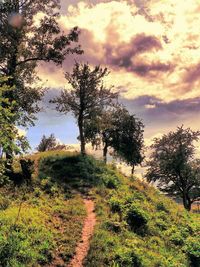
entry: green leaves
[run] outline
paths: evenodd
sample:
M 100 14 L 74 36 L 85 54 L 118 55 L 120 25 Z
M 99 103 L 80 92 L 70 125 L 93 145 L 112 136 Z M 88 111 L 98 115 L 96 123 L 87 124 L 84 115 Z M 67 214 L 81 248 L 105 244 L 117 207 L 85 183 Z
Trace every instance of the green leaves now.
M 27 140 L 26 137 L 22 136 L 19 135 L 18 130 L 15 126 L 15 122 L 18 118 L 19 114 L 15 111 L 17 105 L 16 101 L 10 101 L 8 97 L 6 96 L 8 92 L 11 92 L 15 89 L 8 87 L 7 82 L 10 78 L 0 77 L 0 176 L 3 177 L 3 173 L 5 172 L 5 162 L 7 167 L 11 165 L 12 159 L 11 161 L 13 155 L 15 154 L 19 154 L 23 152 L 26 152 L 28 148 L 29 150 L 29 145 Z M 3 159 L 3 154 L 9 152 L 7 151 L 12 151 L 10 161 L 10 163 L 8 159 L 6 162 Z
M 194 142 L 198 140 L 200 133 L 199 131 L 192 131 L 190 128 L 184 129 L 182 125 L 181 127 L 178 127 L 176 131 L 163 135 L 163 137 L 159 139 L 158 138 L 154 140 L 154 144 L 151 146 L 152 152 L 148 164 L 149 168 L 147 174 L 147 179 L 151 182 L 157 182 L 158 186 L 164 191 L 172 195 L 180 196 L 183 200 L 184 207 L 189 210 L 191 209 L 191 204 L 196 200 L 199 195 L 200 191 L 200 175 L 199 177 L 200 164 L 199 160 L 194 160 L 195 150 Z

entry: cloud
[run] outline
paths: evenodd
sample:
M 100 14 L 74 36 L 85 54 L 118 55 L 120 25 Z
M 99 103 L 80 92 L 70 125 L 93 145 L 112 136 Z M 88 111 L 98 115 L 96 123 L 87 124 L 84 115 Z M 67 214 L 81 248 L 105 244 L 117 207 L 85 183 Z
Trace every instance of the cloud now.
M 154 72 L 167 72 L 172 69 L 172 65 L 169 63 L 163 63 L 156 60 L 152 60 L 150 61 L 145 59 L 146 57 L 146 53 L 151 53 L 149 52 L 155 53 L 157 51 L 162 49 L 162 45 L 160 41 L 157 37 L 149 35 L 145 35 L 144 33 L 140 33 L 133 37 L 129 43 L 119 43 L 119 45 L 115 46 L 111 44 L 105 45 L 106 52 L 104 58 L 106 58 L 105 63 L 111 66 L 111 68 L 124 68 L 126 71 L 131 72 L 144 77 L 150 75 Z M 143 55 L 145 57 L 137 59 L 138 55 Z
M 192 85 L 195 84 L 193 83 L 200 80 L 200 63 L 197 64 L 192 66 L 189 67 L 191 68 L 188 68 L 184 76 L 184 77 L 183 81 Z
M 25 136 L 27 135 L 27 131 L 24 129 L 18 128 L 17 126 L 17 130 L 18 134 L 20 137 Z
M 198 77 L 200 70 L 200 37 L 198 31 L 198 26 L 200 22 L 199 11 L 199 3 L 195 0 L 186 0 L 183 4 L 182 0 L 172 1 L 161 1 L 155 0 L 147 1 L 143 0 L 99 1 L 67 1 L 68 5 L 64 9 L 59 23 L 65 32 L 76 25 L 81 29 L 80 42 L 85 52 L 82 56 L 68 56 L 61 69 L 51 64 L 40 66 L 39 71 L 42 80 L 47 86 L 57 88 L 67 88 L 64 72 L 71 71 L 75 59 L 82 62 L 88 62 L 92 65 L 100 64 L 109 67 L 111 73 L 108 79 L 108 85 L 112 84 L 119 88 L 127 88 L 120 93 L 125 97 L 131 99 L 147 94 L 160 98 L 165 101 L 170 101 L 178 99 L 182 100 L 197 97 L 199 93 L 199 81 Z

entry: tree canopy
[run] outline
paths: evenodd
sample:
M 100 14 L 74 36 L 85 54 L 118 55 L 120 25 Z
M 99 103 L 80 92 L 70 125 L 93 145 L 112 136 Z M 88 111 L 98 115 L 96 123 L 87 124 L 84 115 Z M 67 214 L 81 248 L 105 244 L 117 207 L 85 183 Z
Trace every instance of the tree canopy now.
M 72 87 L 68 90 L 63 90 L 60 96 L 50 101 L 52 103 L 56 104 L 56 108 L 59 112 L 64 113 L 72 112 L 77 121 L 79 129 L 79 138 L 81 142 L 81 150 L 82 154 L 85 154 L 85 147 L 86 141 L 85 132 L 87 123 L 93 118 L 93 119 L 101 116 L 103 109 L 113 104 L 113 100 L 117 99 L 117 94 L 112 91 L 112 87 L 110 88 L 106 88 L 103 82 L 103 78 L 109 74 L 107 68 L 101 68 L 100 66 L 96 66 L 93 70 L 88 64 L 75 63 L 75 65 L 72 73 L 66 73 L 66 78 L 68 83 Z
M 55 134 L 52 134 L 48 137 L 47 138 L 44 134 L 43 136 L 37 148 L 36 147 L 37 151 L 42 152 L 43 152 L 54 149 L 58 144 L 58 143 L 54 135 Z
M 105 163 L 107 160 L 107 156 L 108 148 L 112 149 L 115 156 L 121 159 L 133 167 L 141 163 L 143 159 L 142 151 L 143 147 L 143 128 L 144 126 L 141 121 L 137 119 L 133 114 L 132 116 L 124 106 L 119 104 L 116 104 L 108 109 L 104 109 L 100 117 L 92 118 L 86 126 L 86 138 L 92 143 L 93 147 L 100 148 L 103 144 L 103 156 Z
M 2 77 L 0 77 L 0 166 L 1 164 L 0 170 L 1 168 L 0 174 L 2 174 L 4 170 L 9 168 L 10 164 L 12 164 L 12 160 L 10 161 L 8 160 L 5 165 L 4 162 L 3 156 L 6 152 L 8 147 L 11 148 L 14 153 L 15 154 L 19 154 L 25 152 L 26 152 L 29 147 L 28 141 L 27 140 L 24 136 L 20 136 L 17 128 L 13 126 L 13 121 L 15 121 L 19 115 L 18 113 L 13 113 L 13 109 L 15 109 L 16 102 L 13 100 L 11 103 L 9 99 L 4 97 L 3 95 L 5 91 L 10 91 L 14 90 L 14 88 L 10 88 L 7 84 L 7 82 L 8 78 Z
M 11 88 L 14 84 L 16 89 L 5 93 L 8 98 L 12 101 L 15 100 L 17 104 L 15 107 L 15 111 L 19 113 L 18 123 L 23 124 L 33 123 L 35 118 L 34 114 L 40 110 L 38 103 L 43 95 L 41 88 L 35 88 L 38 77 L 35 70 L 39 62 L 52 62 L 56 64 L 61 64 L 67 55 L 71 53 L 82 53 L 79 45 L 71 45 L 78 41 L 79 30 L 76 27 L 67 33 L 61 30 L 58 23 L 60 6 L 58 0 L 37 0 L 33 1 L 27 0 L 4 0 L 0 2 L 0 44 L 0 74 L 11 78 L 8 81 Z
M 152 146 L 151 147 L 152 151 L 148 165 L 147 179 L 151 182 L 156 182 L 161 190 L 175 196 L 181 197 L 183 200 L 184 207 L 190 211 L 192 203 L 196 201 L 199 197 L 200 193 L 200 160 L 195 160 L 195 147 L 194 142 L 199 140 L 200 132 L 198 131 L 192 131 L 190 128 L 184 129 L 183 126 L 178 128 L 175 132 L 171 132 L 165 135 L 161 138 L 156 138 Z

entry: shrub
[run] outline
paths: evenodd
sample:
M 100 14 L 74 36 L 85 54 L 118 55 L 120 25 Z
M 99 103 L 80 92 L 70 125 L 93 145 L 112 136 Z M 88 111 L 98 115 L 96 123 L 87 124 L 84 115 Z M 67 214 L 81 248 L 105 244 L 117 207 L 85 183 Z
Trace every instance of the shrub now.
M 107 173 L 106 173 L 102 175 L 102 179 L 105 186 L 110 189 L 114 189 L 118 188 L 118 187 L 120 183 L 118 177 L 115 175 Z
M 134 203 L 133 203 L 128 210 L 126 216 L 126 220 L 128 224 L 131 228 L 131 229 L 136 230 L 147 225 L 148 221 L 148 214 L 143 210 L 142 210 L 140 206 Z
M 30 181 L 33 173 L 34 171 L 34 161 L 33 161 L 30 159 L 21 159 L 20 161 L 22 172 L 23 178 L 28 181 Z
M 120 200 L 118 196 L 113 196 L 109 201 L 109 202 L 111 209 L 112 212 L 118 212 L 118 213 L 122 212 L 123 208 L 123 204 L 122 200 Z
M 135 267 L 142 267 L 142 263 L 141 258 L 137 255 L 133 249 L 123 248 L 119 248 L 116 252 L 115 260 L 114 261 L 120 265 L 118 266 L 123 266 L 130 267 L 134 266 Z
M 185 240 L 180 232 L 179 231 L 171 235 L 170 240 L 171 242 L 177 246 L 181 246 L 184 245 Z
M 192 267 L 199 267 L 200 265 L 200 236 L 196 236 L 198 237 L 190 237 L 186 240 L 185 249 L 186 252 L 189 258 Z
M 164 203 L 160 201 L 160 203 L 159 201 L 156 205 L 157 210 L 159 211 L 163 211 L 167 213 L 169 213 L 169 211 L 166 207 Z

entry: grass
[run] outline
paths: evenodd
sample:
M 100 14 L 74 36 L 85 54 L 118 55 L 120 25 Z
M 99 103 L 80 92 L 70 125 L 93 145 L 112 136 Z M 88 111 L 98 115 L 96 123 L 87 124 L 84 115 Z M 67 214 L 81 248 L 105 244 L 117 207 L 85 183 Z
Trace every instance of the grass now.
M 185 211 L 177 204 L 144 182 L 133 178 L 126 178 L 116 170 L 114 166 L 106 166 L 101 162 L 95 160 L 91 157 L 82 157 L 76 153 L 54 151 L 29 156 L 35 160 L 35 172 L 30 186 L 21 185 L 17 188 L 12 185 L 1 188 L 0 207 L 0 261 L 5 267 L 30 266 L 66 265 L 73 255 L 77 243 L 80 239 L 83 222 L 86 215 L 81 194 L 87 194 L 94 198 L 96 206 L 97 223 L 88 256 L 85 260 L 85 266 L 90 267 L 141 267 L 199 267 L 200 253 L 200 241 L 199 237 L 200 227 L 199 214 L 191 214 Z M 20 215 L 17 220 L 20 203 L 22 203 Z M 20 172 L 19 165 L 15 164 L 15 170 Z
M 0 189 L 1 194 L 0 201 L 0 260 L 1 266 L 10 267 L 47 266 L 55 262 L 61 265 L 65 263 L 69 262 L 75 251 L 76 245 L 81 236 L 82 228 L 86 213 L 83 202 L 80 194 L 71 194 L 58 184 L 54 183 L 47 176 L 42 179 L 36 179 L 28 186 L 24 184 L 17 186 L 9 185 Z M 21 206 L 20 213 L 18 212 Z

